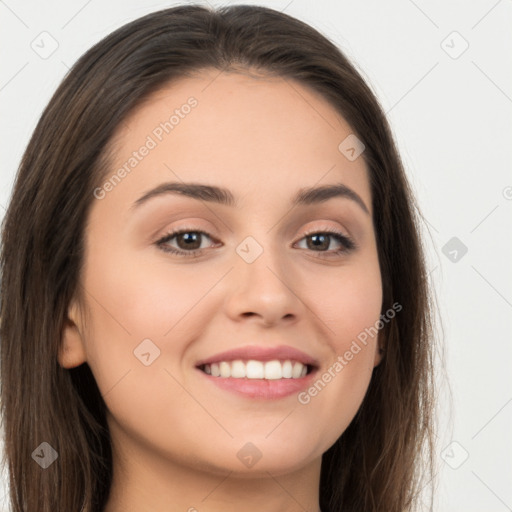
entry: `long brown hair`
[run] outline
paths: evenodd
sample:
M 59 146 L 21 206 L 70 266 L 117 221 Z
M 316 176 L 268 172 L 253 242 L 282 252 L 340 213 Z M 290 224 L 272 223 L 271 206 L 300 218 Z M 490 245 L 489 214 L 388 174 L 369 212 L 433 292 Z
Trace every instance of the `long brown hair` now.
M 320 504 L 323 512 L 402 511 L 415 509 L 422 479 L 433 473 L 433 350 L 432 307 L 419 231 L 419 216 L 384 111 L 357 70 L 334 44 L 302 21 L 268 8 L 241 5 L 211 9 L 189 4 L 152 13 L 119 28 L 85 53 L 73 66 L 46 107 L 23 156 L 3 225 L 1 263 L 1 399 L 12 512 L 101 511 L 106 503 L 112 478 L 112 456 L 104 403 L 87 363 L 69 371 L 58 366 L 57 355 L 68 306 L 73 297 L 81 296 L 80 273 L 82 267 L 84 232 L 95 189 L 109 170 L 109 144 L 120 123 L 153 92 L 186 74 L 208 68 L 246 72 L 253 70 L 296 81 L 321 94 L 344 117 L 366 148 L 363 154 L 369 173 L 373 206 L 373 218 L 383 285 L 382 313 L 398 303 L 404 308 L 379 333 L 386 351 L 382 363 L 375 368 L 367 394 L 353 422 L 322 458 Z M 33 459 L 33 452 L 45 441 L 55 450 L 59 458 L 44 471 Z

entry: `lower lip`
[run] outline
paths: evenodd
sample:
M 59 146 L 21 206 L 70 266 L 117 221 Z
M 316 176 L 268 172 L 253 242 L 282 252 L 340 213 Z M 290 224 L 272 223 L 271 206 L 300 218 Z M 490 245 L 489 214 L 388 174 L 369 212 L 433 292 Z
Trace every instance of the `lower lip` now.
M 278 379 L 273 380 L 261 379 L 233 378 L 214 377 L 198 369 L 201 374 L 211 382 L 222 389 L 250 398 L 272 400 L 286 397 L 298 393 L 305 388 L 308 387 L 316 372 L 316 369 L 302 378 Z

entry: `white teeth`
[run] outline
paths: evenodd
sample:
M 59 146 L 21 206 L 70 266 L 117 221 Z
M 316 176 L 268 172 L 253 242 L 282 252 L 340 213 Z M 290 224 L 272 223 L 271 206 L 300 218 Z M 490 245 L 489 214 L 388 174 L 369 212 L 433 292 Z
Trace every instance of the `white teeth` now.
M 274 360 L 265 363 L 265 379 L 273 380 L 282 379 L 282 366 L 279 360 Z
M 224 378 L 229 378 L 231 375 L 231 366 L 229 363 L 225 362 L 220 362 L 219 366 L 220 370 L 220 376 Z
M 292 373 L 292 378 L 300 378 L 302 375 L 302 370 L 304 366 L 300 363 L 299 362 L 295 362 L 293 366 Z M 213 369 L 212 372 L 213 374 Z
M 236 378 L 245 378 L 246 376 L 246 370 L 245 365 L 243 361 L 237 360 L 232 362 L 231 367 L 231 377 Z
M 246 377 L 250 379 L 264 379 L 264 366 L 262 362 L 253 360 L 249 360 L 246 365 Z
M 263 379 L 274 380 L 305 377 L 307 373 L 307 366 L 297 361 L 286 360 L 284 361 L 275 360 L 264 362 L 253 360 L 243 361 L 239 359 L 234 361 L 223 361 L 218 363 L 206 364 L 203 367 L 204 372 L 214 377 L 231 378 Z
M 219 365 L 215 363 L 212 363 L 211 366 L 211 375 L 215 377 L 219 377 L 220 376 L 220 372 Z
M 282 366 L 282 377 L 285 378 L 292 378 L 292 365 L 291 361 L 288 360 L 284 362 Z

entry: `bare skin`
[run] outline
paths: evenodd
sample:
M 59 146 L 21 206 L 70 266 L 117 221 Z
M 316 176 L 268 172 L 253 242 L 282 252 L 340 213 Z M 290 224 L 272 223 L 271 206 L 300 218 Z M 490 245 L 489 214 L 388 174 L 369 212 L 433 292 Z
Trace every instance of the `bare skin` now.
M 318 512 L 321 456 L 348 427 L 360 406 L 380 357 L 375 336 L 338 373 L 332 370 L 333 363 L 348 350 L 359 333 L 380 319 L 382 291 L 367 169 L 362 157 L 349 161 L 337 147 L 353 130 L 323 98 L 296 82 L 206 70 L 172 84 L 154 94 L 118 130 L 111 176 L 151 137 L 157 143 L 119 183 L 104 187 L 93 202 L 85 235 L 85 263 L 81 280 L 87 317 L 75 301 L 70 305 L 58 362 L 67 369 L 88 362 L 105 400 L 114 453 L 114 478 L 106 512 L 172 511 L 225 512 L 240 511 Z M 318 377 L 332 369 L 330 382 L 306 403 L 299 402 L 297 392 L 275 399 L 251 397 L 217 387 L 209 376 L 196 367 L 197 362 L 223 351 L 247 345 L 263 347 L 291 346 L 316 358 Z M 236 207 L 171 193 L 159 194 L 134 207 L 134 203 L 149 190 L 168 182 L 202 183 L 229 189 L 238 203 Z M 299 189 L 342 183 L 358 195 L 364 205 L 347 196 L 336 196 L 322 202 L 292 206 L 291 201 Z M 197 258 L 169 253 L 164 248 L 192 252 L 179 235 L 158 244 L 168 234 L 181 229 L 198 234 Z M 155 129 L 192 96 L 198 101 L 192 109 L 182 108 L 179 122 L 158 140 Z M 336 230 L 353 240 L 357 248 L 349 250 L 333 235 L 315 247 L 311 242 L 315 234 Z M 249 264 L 237 247 L 252 255 L 260 247 L 262 253 Z M 260 457 L 250 468 L 247 456 Z

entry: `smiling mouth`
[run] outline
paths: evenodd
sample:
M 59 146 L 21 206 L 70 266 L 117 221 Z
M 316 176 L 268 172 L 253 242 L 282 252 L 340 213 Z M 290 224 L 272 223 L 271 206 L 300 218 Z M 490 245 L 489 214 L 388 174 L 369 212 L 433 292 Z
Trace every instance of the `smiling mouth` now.
M 216 363 L 204 364 L 197 367 L 206 374 L 213 377 L 237 379 L 258 380 L 272 380 L 295 379 L 300 379 L 313 372 L 315 368 L 315 366 L 292 360 L 279 360 L 275 359 L 269 361 L 245 360 L 221 361 Z

